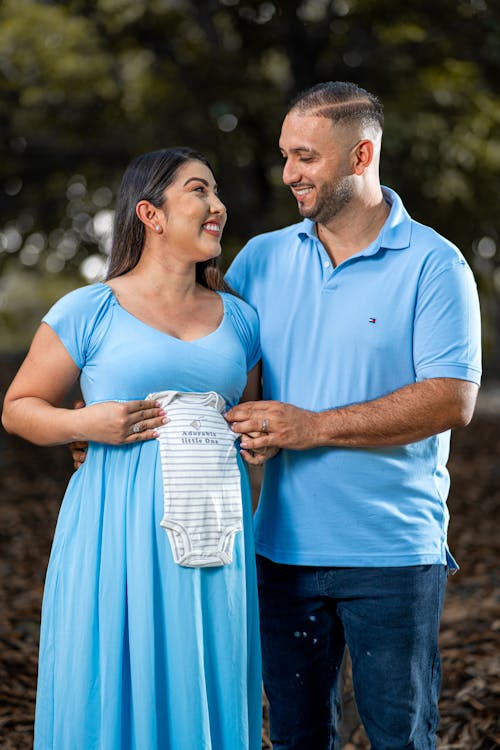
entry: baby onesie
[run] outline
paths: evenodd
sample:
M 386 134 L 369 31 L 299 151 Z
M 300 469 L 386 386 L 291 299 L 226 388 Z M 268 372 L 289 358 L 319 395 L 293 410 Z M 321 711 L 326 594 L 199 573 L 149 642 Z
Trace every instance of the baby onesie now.
M 171 390 L 149 394 L 146 398 L 159 401 L 167 413 L 168 422 L 157 429 L 164 490 L 164 513 L 161 524 L 166 529 L 175 562 L 185 567 L 212 567 L 231 564 L 235 536 L 242 528 L 242 512 L 241 479 L 235 442 L 238 438 L 222 415 L 225 405 L 225 399 L 215 392 L 201 393 L 183 393 Z

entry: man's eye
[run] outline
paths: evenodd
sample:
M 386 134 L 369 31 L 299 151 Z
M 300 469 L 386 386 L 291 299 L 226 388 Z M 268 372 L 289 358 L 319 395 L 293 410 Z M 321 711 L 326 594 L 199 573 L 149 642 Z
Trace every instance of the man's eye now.
M 312 157 L 300 157 L 299 161 L 300 160 L 302 162 L 310 162 L 312 161 Z

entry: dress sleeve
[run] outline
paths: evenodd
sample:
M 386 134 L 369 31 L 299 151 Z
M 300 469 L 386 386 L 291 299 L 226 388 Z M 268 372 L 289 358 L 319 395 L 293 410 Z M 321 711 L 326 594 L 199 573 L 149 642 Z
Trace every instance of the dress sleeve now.
M 258 316 L 256 312 L 252 307 L 242 300 L 232 295 L 227 294 L 226 299 L 234 327 L 244 347 L 246 353 L 247 367 L 247 373 L 257 364 L 261 357 Z
M 415 369 L 418 380 L 440 377 L 446 377 L 467 380 L 479 384 L 481 376 L 481 342 L 479 301 L 475 281 L 471 270 L 464 260 L 458 260 L 426 279 L 422 279 L 416 307 L 413 345 Z
M 96 284 L 77 289 L 64 296 L 53 305 L 42 320 L 52 328 L 59 338 L 77 366 L 81 370 L 102 338 L 107 327 L 108 309 L 112 296 L 111 289 L 104 284 Z

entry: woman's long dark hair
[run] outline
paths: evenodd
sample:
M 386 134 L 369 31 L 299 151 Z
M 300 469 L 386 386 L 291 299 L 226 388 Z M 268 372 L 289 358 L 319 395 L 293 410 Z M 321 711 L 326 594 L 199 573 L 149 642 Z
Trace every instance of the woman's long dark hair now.
M 199 161 L 205 165 L 213 172 L 211 165 L 203 155 L 187 147 L 175 147 L 147 153 L 137 157 L 131 162 L 124 173 L 118 193 L 114 221 L 112 250 L 106 280 L 115 278 L 128 272 L 136 266 L 141 256 L 145 237 L 145 226 L 136 214 L 136 206 L 139 201 L 146 200 L 159 208 L 164 204 L 164 190 L 173 182 L 179 168 L 188 161 Z M 217 291 L 232 291 L 225 282 L 217 264 L 217 260 L 213 258 L 196 264 L 196 281 L 207 288 Z

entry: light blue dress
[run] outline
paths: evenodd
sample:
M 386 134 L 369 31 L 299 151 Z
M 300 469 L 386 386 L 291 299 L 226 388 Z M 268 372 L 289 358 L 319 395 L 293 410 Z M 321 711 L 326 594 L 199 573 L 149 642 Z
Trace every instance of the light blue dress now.
M 157 440 L 124 446 L 90 443 L 86 463 L 73 475 L 62 503 L 47 574 L 43 603 L 34 750 L 259 750 L 261 746 L 261 673 L 258 612 L 252 528 L 251 497 L 246 470 L 240 460 L 245 531 L 236 535 L 232 564 L 213 568 L 184 568 L 174 562 L 166 531 L 159 525 L 163 514 L 163 489 Z M 217 330 L 193 342 L 183 342 L 149 326 L 122 309 L 107 284 L 96 284 L 75 291 L 58 301 L 43 320 L 52 327 L 81 371 L 81 388 L 87 404 L 108 400 L 134 400 L 164 389 L 193 392 L 216 391 L 231 405 L 239 400 L 249 371 L 260 358 L 257 315 L 249 306 L 232 295 L 221 293 L 225 315 Z

